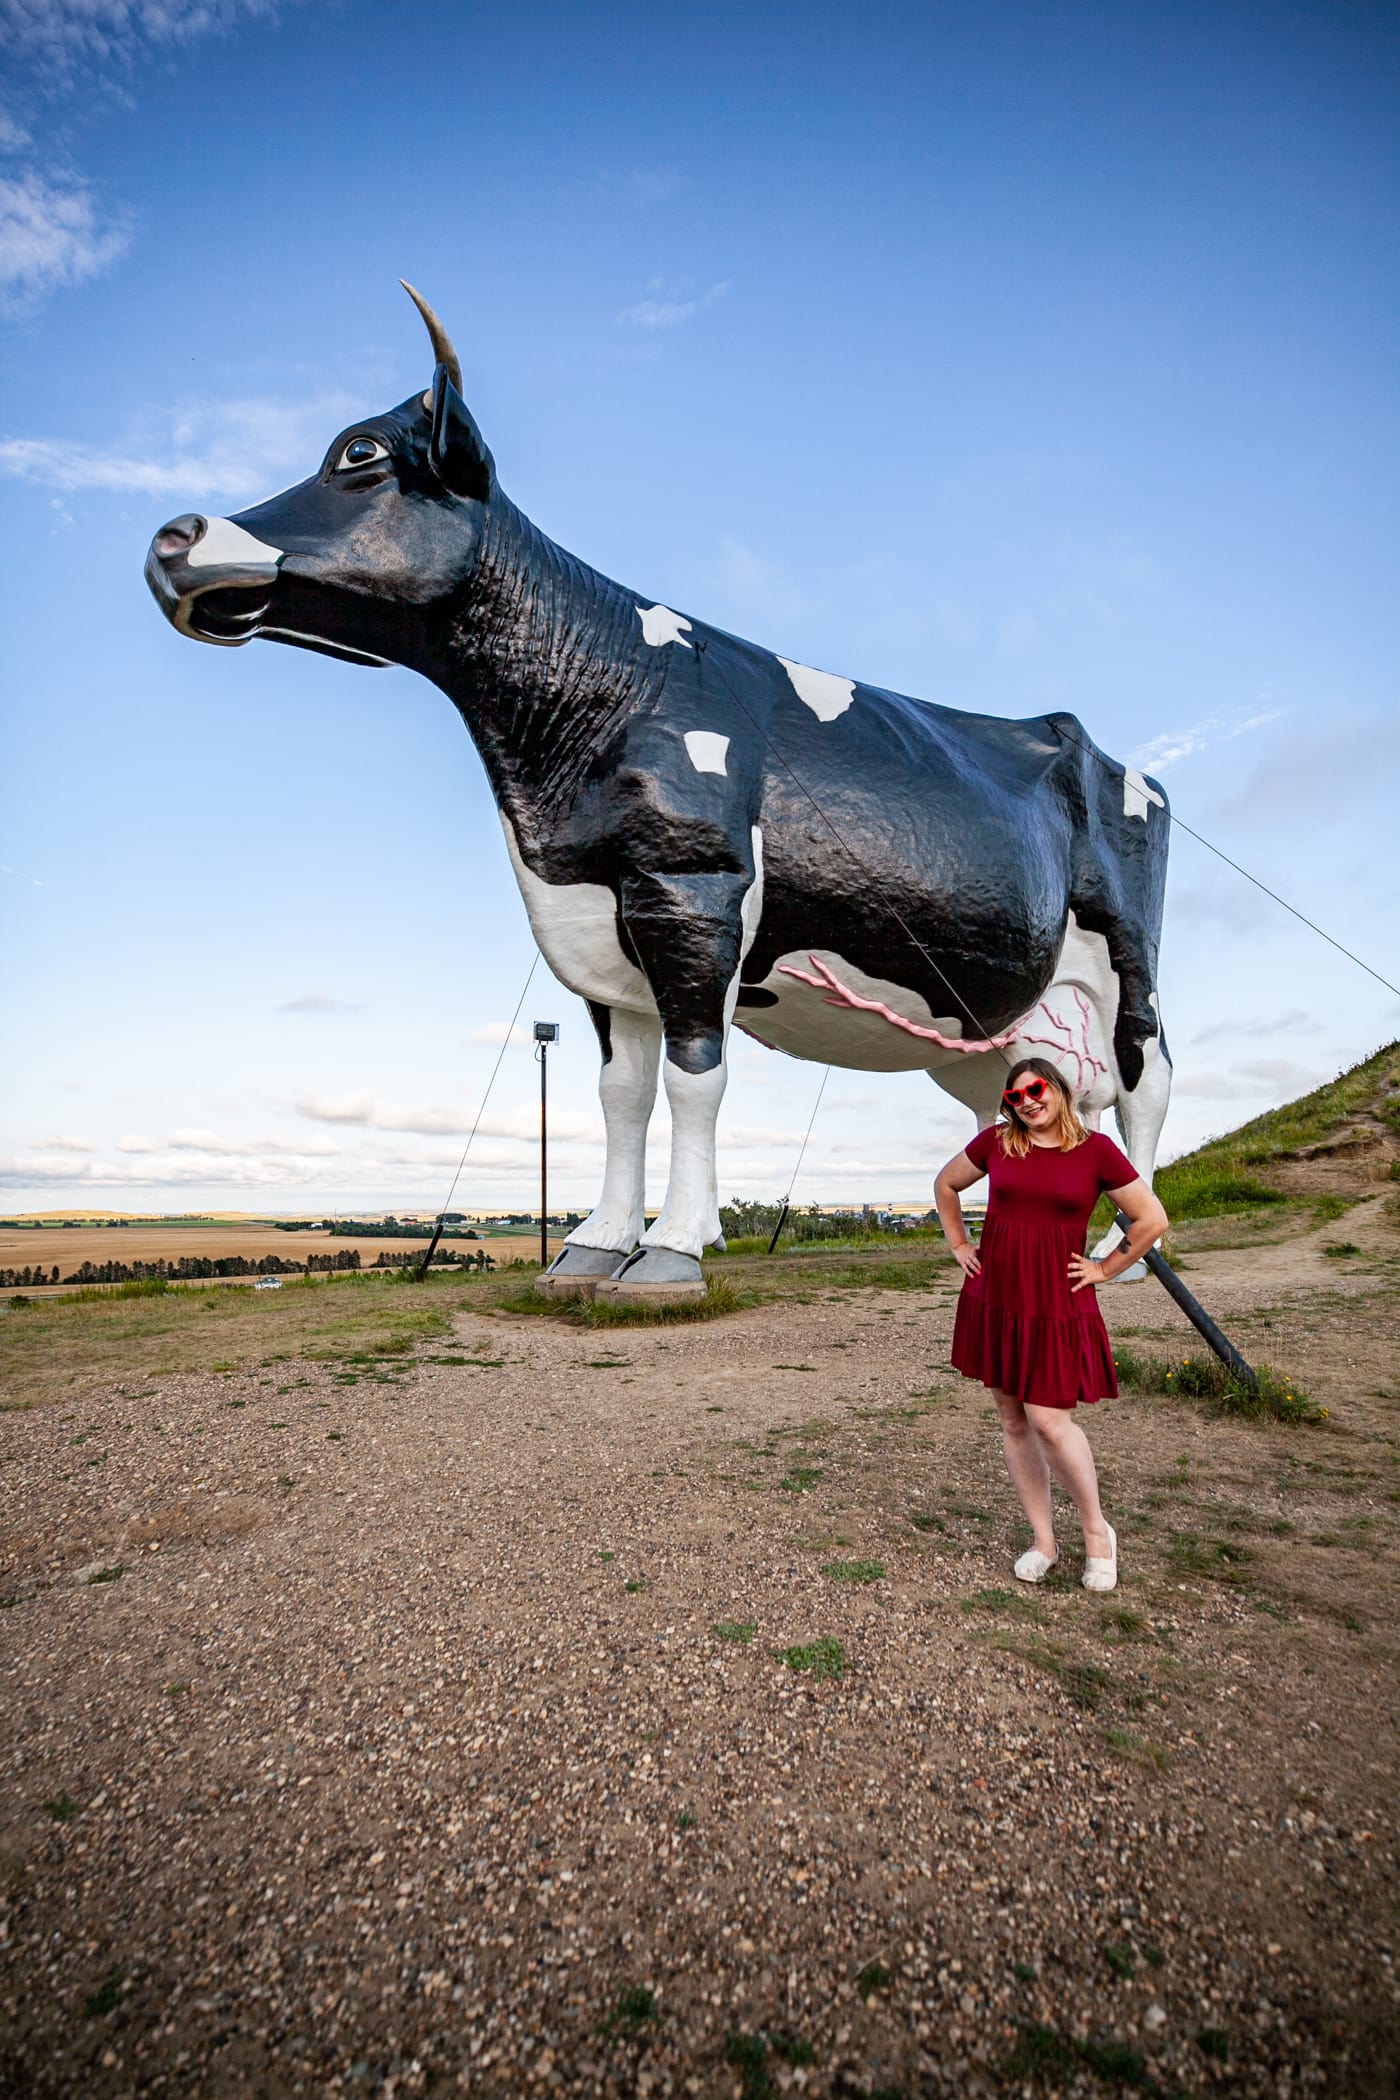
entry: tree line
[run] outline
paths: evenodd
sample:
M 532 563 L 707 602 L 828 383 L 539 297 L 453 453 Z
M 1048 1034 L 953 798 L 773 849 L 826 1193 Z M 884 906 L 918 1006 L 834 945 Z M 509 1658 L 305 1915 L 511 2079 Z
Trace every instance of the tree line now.
M 82 1285 L 115 1284 L 146 1280 L 185 1281 L 251 1276 L 361 1271 L 361 1252 L 353 1248 L 309 1255 L 305 1261 L 270 1254 L 253 1258 L 238 1256 L 184 1256 L 171 1260 L 85 1262 L 63 1278 L 58 1264 L 0 1268 L 0 1288 L 37 1288 L 65 1284 Z M 484 1249 L 470 1254 L 441 1248 L 433 1255 L 433 1266 L 445 1265 L 479 1273 L 495 1270 L 495 1260 Z M 411 1268 L 421 1264 L 421 1251 L 398 1253 L 381 1252 L 372 1266 L 377 1269 Z
M 229 1277 L 359 1270 L 361 1264 L 358 1249 L 311 1254 L 305 1262 L 272 1255 L 250 1258 L 239 1256 L 182 1256 L 173 1261 L 159 1258 L 147 1261 L 86 1261 L 62 1279 L 57 1263 L 49 1270 L 42 1267 L 0 1268 L 0 1288 L 53 1285 L 61 1282 L 81 1285 L 149 1280 L 182 1281 Z

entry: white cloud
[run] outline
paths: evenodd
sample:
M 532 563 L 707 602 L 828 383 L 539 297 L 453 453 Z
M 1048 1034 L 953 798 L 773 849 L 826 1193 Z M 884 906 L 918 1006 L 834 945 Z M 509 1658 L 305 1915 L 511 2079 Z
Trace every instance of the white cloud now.
M 1246 1019 L 1231 1017 L 1212 1023 L 1192 1036 L 1189 1041 L 1194 1047 L 1221 1038 L 1240 1039 L 1268 1039 L 1321 1032 L 1321 1023 L 1301 1008 L 1294 1007 L 1277 1016 Z
M 298 1097 L 295 1103 L 297 1112 L 306 1117 L 321 1121 L 359 1125 L 368 1124 L 372 1116 L 375 1098 L 372 1089 L 365 1089 L 351 1094 L 335 1095 L 306 1095 Z
M 467 1041 L 473 1045 L 487 1047 L 502 1047 L 508 1042 L 511 1046 L 522 1047 L 529 1046 L 533 1040 L 532 1035 L 523 1027 L 503 1021 L 494 1021 L 482 1025 L 468 1034 Z
M 338 1149 L 330 1140 L 308 1137 L 294 1143 L 268 1136 L 245 1139 L 230 1138 L 209 1130 L 194 1128 L 183 1128 L 160 1138 L 140 1134 L 124 1135 L 115 1140 L 115 1150 L 126 1155 L 157 1156 L 169 1153 L 197 1153 L 216 1158 L 284 1158 L 294 1160 L 337 1156 Z
M 364 1089 L 349 1095 L 299 1095 L 294 1103 L 297 1113 L 314 1120 L 432 1136 L 468 1136 L 476 1120 L 475 1109 L 431 1104 L 399 1105 L 379 1102 L 373 1089 Z M 532 1105 L 483 1115 L 478 1126 L 478 1135 L 538 1143 L 539 1132 L 538 1109 Z M 603 1142 L 602 1119 L 558 1109 L 550 1114 L 550 1139 L 571 1140 L 591 1144 Z
M 119 260 L 132 243 L 129 214 L 101 206 L 89 184 L 76 172 L 52 167 L 33 157 L 37 112 L 55 100 L 79 100 L 86 110 L 98 92 L 130 105 L 129 82 L 140 63 L 155 54 L 277 15 L 280 0 L 0 0 L 0 28 L 7 51 L 12 92 L 35 120 L 31 127 L 7 109 L 0 113 L 0 153 L 32 156 L 13 173 L 0 178 L 0 302 L 13 313 L 26 313 L 52 292 L 81 284 Z
M 112 447 L 92 446 L 76 440 L 10 436 L 0 441 L 0 472 L 69 492 L 86 490 L 193 498 L 214 495 L 236 499 L 265 497 L 290 478 L 303 478 L 313 473 L 336 430 L 363 410 L 363 398 L 330 389 L 294 402 L 265 396 L 183 404 L 132 429 L 123 443 Z
M 41 1152 L 50 1152 L 55 1151 L 78 1154 L 92 1153 L 96 1148 L 83 1138 L 66 1132 L 35 1141 L 32 1149 Z
M 67 86 L 82 65 L 104 72 L 128 68 L 149 49 L 183 45 L 210 34 L 230 31 L 245 22 L 269 19 L 278 12 L 278 0 L 3 0 L 0 16 L 8 46 L 30 65 Z
M 647 287 L 647 296 L 614 316 L 614 326 L 634 328 L 649 332 L 669 330 L 682 325 L 723 297 L 729 288 L 727 280 L 713 284 L 705 294 L 687 298 L 660 279 L 653 279 Z
M 1267 1105 L 1294 1099 L 1318 1086 L 1328 1074 L 1280 1058 L 1248 1061 L 1232 1066 L 1229 1071 L 1186 1072 L 1173 1078 L 1173 1092 L 1187 1098 L 1215 1101 L 1242 1101 Z
M 739 1124 L 728 1125 L 721 1118 L 718 1128 L 716 1142 L 719 1149 L 769 1148 L 796 1149 L 802 1145 L 804 1132 L 800 1130 L 776 1130 L 768 1127 Z M 820 1141 L 813 1137 L 809 1150 L 815 1155 L 821 1148 Z
M 1274 829 L 1285 823 L 1293 833 L 1317 829 L 1329 823 L 1356 824 L 1358 806 L 1377 787 L 1391 800 L 1400 764 L 1400 716 L 1355 712 L 1339 714 L 1320 709 L 1315 728 L 1283 737 L 1249 774 L 1242 786 L 1215 806 L 1221 818 L 1251 820 Z
M 120 216 L 104 214 L 90 188 L 78 181 L 51 178 L 31 167 L 14 176 L 0 177 L 0 297 L 9 308 L 25 310 L 54 289 L 74 286 L 100 273 L 121 257 L 130 245 L 130 224 Z
M 301 995 L 278 1006 L 275 1011 L 285 1014 L 324 1014 L 350 1012 L 359 1010 L 359 1003 L 316 992 L 309 992 Z
M 1233 717 L 1208 717 L 1188 727 L 1163 732 L 1139 747 L 1131 754 L 1129 762 L 1142 770 L 1157 774 L 1211 746 L 1237 738 L 1281 719 L 1286 710 L 1273 708 Z

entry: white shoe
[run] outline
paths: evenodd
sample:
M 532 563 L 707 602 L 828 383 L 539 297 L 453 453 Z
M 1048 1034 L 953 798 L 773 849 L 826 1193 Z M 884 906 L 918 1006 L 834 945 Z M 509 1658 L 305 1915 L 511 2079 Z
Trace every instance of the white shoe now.
M 1110 1558 L 1087 1556 L 1082 1580 L 1084 1588 L 1097 1592 L 1110 1592 L 1117 1586 L 1117 1537 L 1113 1526 L 1107 1525 L 1112 1551 Z
M 1037 1549 L 1031 1548 L 1014 1563 L 1013 1574 L 1016 1579 L 1024 1583 L 1035 1584 L 1042 1582 L 1058 1562 L 1058 1550 L 1053 1557 L 1047 1557 Z

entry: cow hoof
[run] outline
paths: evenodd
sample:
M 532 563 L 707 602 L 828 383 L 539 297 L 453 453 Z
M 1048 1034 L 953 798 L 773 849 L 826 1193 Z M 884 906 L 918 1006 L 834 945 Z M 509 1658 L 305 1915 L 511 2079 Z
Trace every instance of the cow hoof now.
M 563 1247 L 546 1273 L 551 1276 L 589 1277 L 596 1279 L 612 1275 L 617 1269 L 620 1261 L 628 1258 L 617 1251 L 573 1243 Z
M 611 1278 L 599 1284 L 595 1296 L 612 1303 L 662 1304 L 703 1298 L 706 1289 L 699 1260 L 695 1257 L 662 1247 L 643 1247 L 616 1268 Z
M 617 1267 L 620 1258 L 617 1251 L 572 1244 L 564 1247 L 546 1272 L 536 1278 L 535 1289 L 540 1295 L 561 1300 L 593 1297 L 598 1283 L 611 1276 Z

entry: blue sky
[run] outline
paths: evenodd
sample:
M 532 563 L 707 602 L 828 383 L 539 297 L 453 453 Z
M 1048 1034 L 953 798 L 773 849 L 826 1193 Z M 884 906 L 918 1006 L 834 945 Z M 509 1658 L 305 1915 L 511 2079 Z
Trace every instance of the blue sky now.
M 234 510 L 313 470 L 338 427 L 427 383 L 427 341 L 396 280 L 416 281 L 446 318 L 505 486 L 547 532 L 639 591 L 811 663 L 950 704 L 1014 717 L 1069 706 L 1105 748 L 1162 775 L 1178 812 L 1400 983 L 1393 877 L 1400 724 L 1395 692 L 1397 16 L 1379 5 L 695 5 L 257 4 L 257 0 L 0 0 L 10 90 L 0 115 L 5 683 L 0 852 L 6 979 L 1 1207 L 315 1209 L 440 1203 L 533 952 L 480 764 L 446 699 L 405 671 L 364 672 L 274 645 L 199 649 L 164 625 L 140 577 L 151 531 L 184 509 Z M 1160 995 L 1178 1072 L 1168 1153 L 1297 1092 L 1400 1032 L 1398 1002 L 1178 833 Z M 833 1073 L 797 1194 L 919 1200 L 968 1125 L 925 1078 Z M 821 1073 L 740 1041 L 722 1134 L 724 1196 L 783 1190 Z M 525 1011 L 565 1024 L 553 1072 L 559 1199 L 587 1204 L 601 1172 L 594 1044 L 583 1008 L 539 967 Z M 528 1047 L 509 1048 L 458 1200 L 529 1204 L 536 1073 Z

